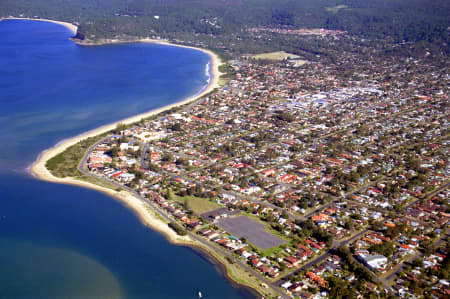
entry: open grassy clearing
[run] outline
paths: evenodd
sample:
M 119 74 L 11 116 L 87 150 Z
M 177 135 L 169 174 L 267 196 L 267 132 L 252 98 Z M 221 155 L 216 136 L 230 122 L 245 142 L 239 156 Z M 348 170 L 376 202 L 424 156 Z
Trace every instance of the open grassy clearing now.
M 194 213 L 194 214 L 199 215 L 203 213 L 222 208 L 222 206 L 218 204 L 214 201 L 210 199 L 197 197 L 193 196 L 186 196 L 182 197 L 178 196 L 174 196 L 174 199 L 184 205 Z
M 99 186 L 111 189 L 116 191 L 119 192 L 123 189 L 119 187 L 108 181 L 100 179 L 96 177 L 85 175 L 84 174 L 78 177 L 75 177 L 76 179 L 90 183 L 95 184 Z
M 280 61 L 286 59 L 290 57 L 298 57 L 297 55 L 288 53 L 283 51 L 279 51 L 277 52 L 266 53 L 254 55 L 253 54 L 252 58 L 257 59 L 265 60 L 269 60 Z

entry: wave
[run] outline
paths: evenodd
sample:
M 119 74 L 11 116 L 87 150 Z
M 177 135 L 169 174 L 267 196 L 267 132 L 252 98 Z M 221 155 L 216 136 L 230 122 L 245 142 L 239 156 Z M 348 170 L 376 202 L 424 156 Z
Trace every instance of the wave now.
M 211 64 L 209 61 L 206 65 L 205 70 L 205 74 L 207 78 L 207 84 L 208 86 L 211 82 L 212 73 L 211 75 L 210 65 Z
M 195 97 L 199 95 L 205 91 L 211 83 L 212 76 L 213 76 L 210 65 L 212 64 L 209 62 L 208 62 L 205 67 L 205 74 L 207 78 L 206 83 L 206 84 L 201 87 L 199 91 L 194 94 L 194 98 Z

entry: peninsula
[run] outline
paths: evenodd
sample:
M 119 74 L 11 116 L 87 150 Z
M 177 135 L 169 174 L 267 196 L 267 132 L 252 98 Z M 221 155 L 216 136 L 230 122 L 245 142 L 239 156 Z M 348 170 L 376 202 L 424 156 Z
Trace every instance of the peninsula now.
M 178 234 L 168 225 L 170 218 L 156 208 L 147 200 L 132 190 L 125 188 L 119 188 L 80 176 L 67 176 L 61 177 L 52 173 L 48 167 L 49 160 L 62 154 L 69 149 L 83 141 L 103 135 L 115 130 L 118 126 L 129 126 L 140 122 L 144 119 L 154 118 L 168 111 L 174 111 L 182 107 L 195 104 L 205 96 L 220 88 L 219 81 L 222 74 L 218 69 L 222 62 L 218 55 L 209 50 L 187 46 L 173 44 L 163 40 L 149 39 L 145 38 L 131 41 L 117 40 L 105 40 L 95 43 L 81 43 L 72 38 L 75 43 L 85 46 L 94 46 L 108 44 L 134 42 L 152 43 L 193 49 L 204 52 L 210 56 L 209 69 L 211 76 L 209 84 L 198 93 L 175 103 L 106 125 L 62 141 L 41 153 L 36 160 L 29 168 L 31 174 L 37 178 L 50 182 L 73 185 L 93 189 L 106 194 L 118 200 L 131 209 L 144 224 L 161 233 L 173 244 L 188 246 L 206 253 L 217 263 L 224 266 L 224 274 L 234 282 L 250 288 L 263 295 L 275 296 L 276 292 L 272 293 L 264 289 L 256 278 L 241 269 L 236 265 L 229 265 L 226 254 L 220 254 L 192 236 Z M 44 19 L 18 18 L 4 18 L 8 19 L 15 19 L 50 22 L 64 26 L 76 34 L 77 27 L 70 23 Z
M 247 40 L 262 47 L 242 46 L 239 35 L 230 45 L 219 44 L 220 50 L 233 58 L 223 62 L 211 51 L 213 78 L 207 89 L 200 94 L 179 103 L 114 123 L 61 142 L 53 148 L 43 152 L 31 168 L 32 173 L 44 180 L 93 188 L 117 198 L 131 208 L 144 223 L 166 235 L 171 242 L 197 248 L 211 256 L 224 267 L 229 278 L 238 283 L 252 288 L 264 297 L 301 298 L 390 298 L 411 296 L 445 298 L 448 293 L 450 194 L 449 166 L 448 53 L 438 46 L 427 48 L 412 42 L 397 41 L 389 37 L 378 40 L 369 40 L 342 30 L 319 28 L 291 28 L 286 25 L 275 27 L 257 26 L 240 30 Z M 252 49 L 273 45 L 274 40 L 281 41 L 278 51 L 269 53 L 252 53 Z M 201 22 L 220 30 L 219 19 L 207 18 Z M 279 22 L 294 23 L 294 15 L 284 14 L 278 17 Z M 124 42 L 130 39 L 103 38 L 97 42 Z M 328 9 L 335 14 L 347 7 L 337 6 Z M 302 45 L 294 54 L 288 51 L 297 43 Z M 219 63 L 224 73 L 219 85 Z M 155 40 L 144 38 L 135 41 L 151 42 Z M 210 44 L 218 42 L 211 33 Z

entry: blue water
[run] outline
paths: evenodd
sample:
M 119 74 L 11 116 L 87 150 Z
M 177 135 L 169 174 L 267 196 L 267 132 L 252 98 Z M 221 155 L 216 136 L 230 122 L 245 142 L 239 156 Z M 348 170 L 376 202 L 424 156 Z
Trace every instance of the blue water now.
M 92 297 L 97 298 L 195 298 L 200 289 L 205 298 L 247 298 L 253 296 L 245 289 L 235 287 L 228 282 L 216 267 L 192 249 L 171 245 L 163 236 L 143 226 L 134 214 L 114 199 L 94 191 L 76 187 L 43 182 L 30 177 L 25 170 L 41 151 L 63 139 L 111 122 L 177 101 L 202 89 L 208 79 L 204 69 L 210 58 L 200 51 L 158 45 L 134 44 L 87 47 L 77 46 L 68 39 L 72 32 L 59 25 L 42 22 L 7 20 L 0 23 L 0 298 Z

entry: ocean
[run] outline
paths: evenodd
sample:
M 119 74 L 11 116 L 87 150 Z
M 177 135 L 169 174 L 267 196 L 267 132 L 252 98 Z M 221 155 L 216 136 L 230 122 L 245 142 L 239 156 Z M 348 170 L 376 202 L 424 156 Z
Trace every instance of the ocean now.
M 37 180 L 27 172 L 27 168 L 37 157 L 41 151 L 54 145 L 61 140 L 118 120 L 175 102 L 199 92 L 210 81 L 208 67 L 209 57 L 203 52 L 184 48 L 138 43 L 85 47 L 76 45 L 68 39 L 72 34 L 67 28 L 53 23 L 18 20 L 7 20 L 0 23 L 0 298 L 197 298 L 200 290 L 205 298 L 250 298 L 255 297 L 249 290 L 235 285 L 228 281 L 217 266 L 191 248 L 172 245 L 161 235 L 142 225 L 134 213 L 116 200 L 98 192 L 78 187 L 49 183 Z

